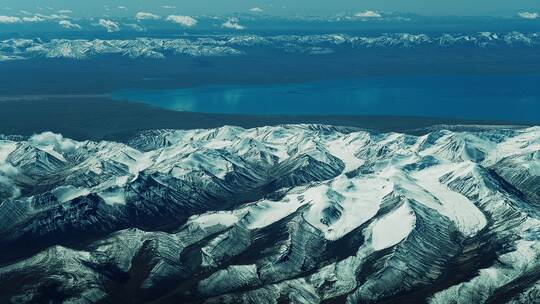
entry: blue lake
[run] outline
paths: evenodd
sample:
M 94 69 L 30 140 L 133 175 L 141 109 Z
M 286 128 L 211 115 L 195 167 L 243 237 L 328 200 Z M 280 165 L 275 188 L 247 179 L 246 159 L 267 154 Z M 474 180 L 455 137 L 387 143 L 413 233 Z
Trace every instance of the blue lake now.
M 142 102 L 171 110 L 214 113 L 267 114 L 308 115 L 389 115 L 502 120 L 520 122 L 540 122 L 540 75 L 440 75 L 418 76 L 386 76 L 339 80 L 329 80 L 317 82 L 262 85 L 246 85 L 206 86 L 184 89 L 162 90 L 140 90 L 136 89 L 117 91 L 110 94 L 113 99 Z

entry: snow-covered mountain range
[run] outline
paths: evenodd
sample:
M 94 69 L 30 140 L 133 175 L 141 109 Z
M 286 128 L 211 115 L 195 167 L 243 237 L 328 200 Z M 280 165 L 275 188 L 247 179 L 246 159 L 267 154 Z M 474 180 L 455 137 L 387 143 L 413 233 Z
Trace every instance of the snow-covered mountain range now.
M 377 36 L 354 36 L 342 34 L 298 35 L 263 36 L 255 35 L 188 36 L 168 39 L 154 38 L 122 39 L 117 40 L 57 39 L 47 40 L 37 39 L 9 39 L 0 41 L 0 61 L 28 59 L 33 58 L 59 58 L 84 59 L 107 55 L 118 55 L 133 58 L 164 58 L 170 56 L 190 56 L 194 57 L 215 56 L 236 56 L 253 52 L 261 48 L 265 48 L 284 52 L 316 55 L 333 53 L 340 50 L 354 50 L 374 48 L 419 48 L 434 47 L 438 48 L 461 47 L 486 48 L 519 47 L 535 48 L 540 46 L 540 33 L 526 33 L 514 32 L 504 33 L 483 32 L 472 34 L 450 34 L 436 35 L 400 33 L 388 34 Z
M 540 290 L 540 128 L 490 130 L 475 132 L 434 131 L 423 136 L 387 134 L 319 125 L 288 125 L 253 129 L 230 127 L 193 131 L 159 130 L 143 132 L 126 143 L 75 141 L 49 132 L 26 138 L 4 136 L 0 140 L 0 303 L 40 303 L 46 299 L 68 303 L 345 303 L 531 303 L 537 300 Z

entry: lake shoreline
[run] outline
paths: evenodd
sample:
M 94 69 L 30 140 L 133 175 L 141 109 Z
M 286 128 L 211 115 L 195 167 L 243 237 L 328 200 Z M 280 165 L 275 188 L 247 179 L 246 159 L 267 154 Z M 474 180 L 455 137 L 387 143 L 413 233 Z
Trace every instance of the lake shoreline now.
M 327 115 L 443 117 L 455 119 L 497 121 L 510 121 L 514 123 L 540 122 L 540 92 L 535 85 L 540 82 L 540 75 L 495 75 L 457 75 L 375 76 L 347 79 L 338 78 L 318 81 L 282 84 L 252 85 L 211 85 L 173 89 L 129 89 L 114 91 L 107 95 L 114 100 L 140 102 L 170 110 L 202 113 L 287 116 L 308 115 L 316 116 Z
M 349 127 L 384 132 L 400 132 L 418 135 L 428 133 L 433 125 L 463 126 L 492 125 L 502 127 L 532 126 L 536 124 L 520 124 L 504 121 L 473 120 L 421 117 L 363 115 L 296 115 L 251 115 L 202 113 L 171 111 L 140 103 L 113 101 L 104 97 L 94 97 L 62 98 L 56 97 L 40 100 L 28 100 L 6 101 L 0 103 L 0 134 L 29 136 L 33 134 L 48 131 L 62 134 L 67 137 L 79 140 L 104 140 L 125 141 L 141 131 L 156 129 L 207 129 L 230 125 L 248 128 L 286 124 L 319 124 Z

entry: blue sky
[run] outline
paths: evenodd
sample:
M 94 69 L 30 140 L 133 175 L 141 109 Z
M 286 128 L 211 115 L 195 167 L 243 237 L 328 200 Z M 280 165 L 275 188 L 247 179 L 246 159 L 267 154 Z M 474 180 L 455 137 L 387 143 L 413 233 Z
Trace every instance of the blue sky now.
M 366 10 L 409 12 L 427 15 L 489 15 L 504 16 L 513 15 L 521 11 L 540 11 L 540 0 L 273 0 L 269 1 L 237 0 L 0 0 L 1 15 L 6 13 L 6 7 L 15 12 L 22 9 L 30 12 L 70 9 L 77 15 L 87 16 L 116 15 L 129 15 L 143 10 L 158 13 L 164 13 L 169 12 L 189 14 L 224 14 L 236 12 L 247 12 L 250 8 L 259 7 L 269 14 L 281 15 L 300 14 L 310 14 L 323 15 L 344 12 L 352 12 Z M 121 10 L 117 7 L 126 7 Z

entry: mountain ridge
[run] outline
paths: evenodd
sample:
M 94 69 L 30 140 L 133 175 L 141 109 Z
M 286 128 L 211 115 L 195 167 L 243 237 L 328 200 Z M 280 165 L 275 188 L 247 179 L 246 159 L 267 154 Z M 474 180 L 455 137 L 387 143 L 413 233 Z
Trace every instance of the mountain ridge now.
M 482 32 L 466 34 L 447 33 L 438 35 L 419 33 L 400 33 L 382 34 L 374 36 L 357 36 L 345 34 L 289 35 L 266 36 L 249 34 L 235 35 L 213 35 L 187 36 L 176 38 L 159 38 L 145 37 L 133 39 L 52 39 L 48 40 L 38 39 L 8 39 L 0 41 L 0 61 L 22 60 L 36 58 L 57 58 L 75 60 L 81 60 L 103 56 L 120 56 L 135 59 L 140 58 L 161 59 L 178 56 L 194 57 L 241 56 L 254 52 L 258 52 L 262 48 L 284 53 L 312 55 L 323 55 L 346 51 L 356 51 L 364 49 L 386 49 L 390 48 L 403 49 L 428 48 L 445 49 L 454 47 L 463 48 L 495 49 L 506 48 L 537 48 L 540 44 L 540 34 L 536 32 L 523 33 L 514 31 L 512 32 Z
M 53 133 L 43 133 L 25 139 L 4 137 L 0 140 L 1 221 L 0 244 L 10 250 L 0 253 L 0 300 L 27 303 L 53 298 L 70 303 L 204 302 L 253 303 L 282 301 L 307 303 L 408 302 L 445 303 L 449 301 L 487 303 L 502 299 L 513 304 L 533 299 L 539 291 L 535 269 L 540 266 L 539 213 L 537 201 L 540 160 L 540 127 L 459 132 L 442 130 L 418 136 L 395 133 L 378 133 L 321 125 L 284 125 L 251 129 L 230 126 L 204 130 L 155 130 L 141 133 L 126 143 L 75 141 Z

